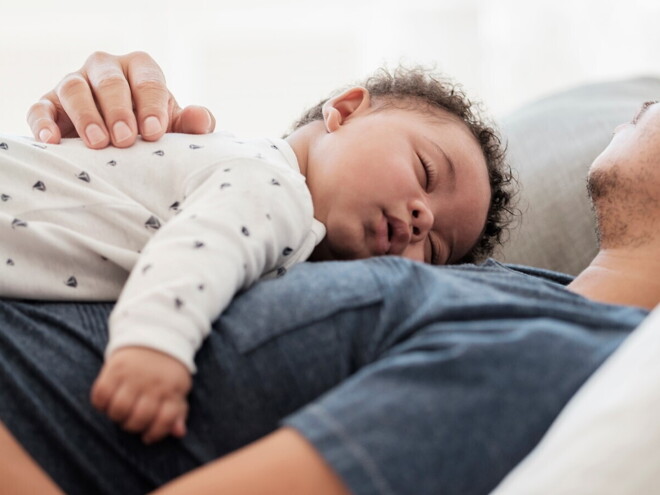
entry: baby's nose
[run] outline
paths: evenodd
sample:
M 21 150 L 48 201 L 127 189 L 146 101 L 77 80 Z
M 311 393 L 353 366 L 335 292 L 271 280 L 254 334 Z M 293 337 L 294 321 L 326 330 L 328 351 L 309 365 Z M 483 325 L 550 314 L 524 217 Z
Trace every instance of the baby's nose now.
M 429 230 L 432 228 L 434 219 L 431 211 L 423 201 L 416 201 L 411 206 L 411 224 L 412 242 L 425 238 L 428 234 Z

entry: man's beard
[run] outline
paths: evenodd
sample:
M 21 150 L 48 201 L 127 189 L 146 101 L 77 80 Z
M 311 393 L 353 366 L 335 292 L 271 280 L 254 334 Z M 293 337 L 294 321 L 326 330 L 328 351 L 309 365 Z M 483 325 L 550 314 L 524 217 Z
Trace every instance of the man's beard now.
M 613 164 L 608 168 L 595 170 L 588 175 L 587 188 L 597 220 L 597 236 L 601 248 L 637 248 L 649 243 L 656 235 L 655 231 L 660 213 L 660 191 L 657 186 L 657 182 L 649 171 L 643 168 L 634 171 L 626 170 L 619 164 Z
M 619 180 L 618 166 L 613 166 L 611 169 L 607 170 L 598 169 L 590 173 L 587 178 L 587 191 L 594 207 L 598 201 L 606 199 L 611 196 L 613 192 L 617 187 Z

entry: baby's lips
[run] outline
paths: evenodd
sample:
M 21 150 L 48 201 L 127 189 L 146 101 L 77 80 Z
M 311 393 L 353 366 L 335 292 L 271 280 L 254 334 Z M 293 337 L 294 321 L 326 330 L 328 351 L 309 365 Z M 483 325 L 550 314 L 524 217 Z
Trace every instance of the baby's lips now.
M 391 246 L 389 238 L 389 224 L 386 216 L 383 216 L 380 222 L 377 227 L 375 234 L 376 245 L 376 249 L 375 255 L 383 255 L 388 254 L 391 249 Z
M 387 215 L 386 217 L 388 226 L 390 247 L 388 254 L 397 255 L 401 255 L 410 243 L 411 234 L 409 225 L 399 218 Z

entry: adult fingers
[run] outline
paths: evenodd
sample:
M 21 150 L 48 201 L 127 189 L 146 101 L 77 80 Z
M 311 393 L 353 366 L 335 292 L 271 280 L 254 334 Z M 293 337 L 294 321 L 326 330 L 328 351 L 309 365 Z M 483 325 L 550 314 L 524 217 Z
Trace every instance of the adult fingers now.
M 130 87 L 122 63 L 123 57 L 118 57 L 102 52 L 96 52 L 87 59 L 80 72 L 82 77 L 89 83 L 90 93 L 100 113 L 106 130 L 113 144 L 118 147 L 126 147 L 133 144 L 137 136 L 138 129 L 134 113 Z M 64 99 L 60 98 L 71 118 L 75 119 L 74 114 L 87 108 L 89 101 L 81 102 L 75 102 L 80 104 L 69 107 Z
M 55 91 L 56 97 L 64 112 L 68 117 L 77 133 L 85 142 L 88 147 L 96 149 L 106 147 L 110 141 L 107 129 L 103 119 L 97 107 L 90 85 L 84 75 L 77 71 L 65 77 L 58 85 Z
M 181 110 L 167 88 L 165 78 L 162 71 L 156 62 L 147 54 L 143 52 L 134 52 L 125 56 L 124 63 L 124 68 L 130 88 L 135 106 L 135 113 L 137 117 L 137 123 L 140 133 L 145 140 L 153 141 L 159 139 L 166 131 L 170 125 L 170 115 Z
M 173 113 L 172 118 L 170 131 L 173 132 L 191 134 L 204 134 L 212 132 L 215 128 L 216 122 L 212 113 L 204 107 L 191 105 Z
M 30 107 L 28 111 L 27 118 L 28 124 L 35 138 L 42 142 L 55 144 L 60 142 L 64 132 L 70 132 L 73 128 L 73 126 L 68 118 L 61 108 L 61 106 L 57 106 L 55 93 L 52 91 Z
M 120 57 L 97 51 L 89 57 L 81 69 L 65 77 L 56 88 L 31 107 L 28 113 L 28 122 L 35 137 L 43 142 L 58 143 L 62 137 L 81 137 L 89 148 L 103 148 L 111 142 L 117 147 L 127 147 L 134 143 L 139 131 L 145 140 L 156 141 L 167 131 L 197 134 L 212 132 L 215 127 L 215 118 L 207 109 L 195 106 L 180 108 L 166 86 L 165 78 L 158 64 L 145 52 L 134 52 Z

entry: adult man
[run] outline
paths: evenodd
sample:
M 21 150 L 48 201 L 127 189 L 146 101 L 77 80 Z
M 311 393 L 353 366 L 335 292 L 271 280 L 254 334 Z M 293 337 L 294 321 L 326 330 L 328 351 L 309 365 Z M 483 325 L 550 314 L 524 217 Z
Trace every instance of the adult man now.
M 16 404 L 3 397 L 0 417 L 38 461 L 67 490 L 141 491 L 274 431 L 274 433 L 163 489 L 163 493 L 204 493 L 205 489 L 288 493 L 485 493 L 526 454 L 575 390 L 647 314 L 645 310 L 598 303 L 624 303 L 652 308 L 660 299 L 658 282 L 658 204 L 652 202 L 644 217 L 636 218 L 630 194 L 621 197 L 609 186 L 613 171 L 623 185 L 643 181 L 650 194 L 658 190 L 659 168 L 652 162 L 660 136 L 660 106 L 652 105 L 633 124 L 622 129 L 594 166 L 590 180 L 601 227 L 602 250 L 594 263 L 566 289 L 554 282 L 492 264 L 436 269 L 393 258 L 382 258 L 363 263 L 307 265 L 277 281 L 262 284 L 238 299 L 200 357 L 198 382 L 191 398 L 190 433 L 181 443 L 166 443 L 151 450 L 99 420 L 84 406 L 85 392 L 96 369 L 104 336 L 102 322 L 109 307 L 2 304 L 0 327 L 8 343 L 2 345 L 3 388 Z M 67 316 L 57 324 L 58 331 L 35 324 L 41 316 L 52 322 L 55 314 Z M 622 150 L 629 146 L 640 146 L 630 160 Z M 69 354 L 77 356 L 75 364 L 62 361 Z M 52 414 L 37 424 L 41 411 Z M 59 449 L 63 455 L 54 461 L 51 454 Z M 10 322 L 21 331 L 6 332 Z

